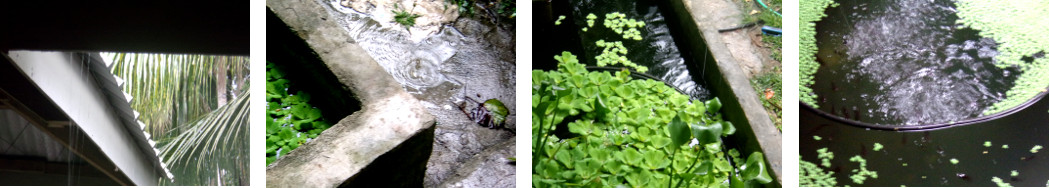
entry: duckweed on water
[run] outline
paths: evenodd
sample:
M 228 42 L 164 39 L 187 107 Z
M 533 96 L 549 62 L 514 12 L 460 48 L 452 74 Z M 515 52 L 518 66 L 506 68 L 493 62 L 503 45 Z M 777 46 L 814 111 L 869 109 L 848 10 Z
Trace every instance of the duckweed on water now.
M 816 60 L 815 54 L 817 53 L 815 23 L 827 15 L 823 11 L 830 7 L 839 6 L 832 0 L 804 0 L 799 2 L 799 82 L 799 90 L 800 101 L 813 107 L 818 108 L 816 101 L 817 96 L 810 87 L 814 82 L 813 78 L 820 65 Z
M 956 4 L 959 18 L 958 23 L 979 31 L 981 36 L 991 38 L 1000 44 L 997 50 L 1001 53 L 994 58 L 998 68 L 1013 67 L 1019 67 L 1022 73 L 1014 82 L 1014 86 L 1006 94 L 1006 98 L 985 110 L 984 114 L 994 114 L 1018 106 L 1042 92 L 1049 86 L 1049 58 L 1042 57 L 1034 58 L 1039 53 L 1049 53 L 1049 36 L 1043 32 L 1049 29 L 1049 22 L 1045 22 L 1045 15 L 1049 15 L 1049 6 L 1043 6 L 1049 4 L 1049 0 L 1012 1 L 959 0 Z M 1034 59 L 1030 62 L 1025 62 L 1025 57 Z
M 992 146 L 992 142 L 988 141 L 985 141 L 984 144 L 985 147 L 990 147 Z
M 1007 145 L 1002 145 L 1002 149 L 1007 149 L 1010 147 Z
M 1017 170 L 1012 170 L 1010 176 L 1013 177 L 1017 177 L 1019 174 Z
M 873 147 L 873 151 L 880 151 L 883 147 L 884 146 L 879 143 L 874 143 Z
M 1041 148 L 1042 150 L 1042 146 L 1040 145 L 1036 145 L 1029 151 L 1032 153 L 1037 153 Z
M 953 164 L 958 164 L 959 162 L 960 161 L 955 158 L 953 158 L 949 160 L 951 161 L 950 162 Z
M 820 136 L 818 136 L 814 135 L 813 138 L 814 140 L 819 141 L 822 139 Z

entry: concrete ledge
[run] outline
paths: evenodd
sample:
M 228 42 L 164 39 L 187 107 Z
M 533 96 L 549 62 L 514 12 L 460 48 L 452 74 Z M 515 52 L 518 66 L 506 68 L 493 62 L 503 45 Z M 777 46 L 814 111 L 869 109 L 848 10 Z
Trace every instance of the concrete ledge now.
M 380 182 L 383 187 L 421 187 L 425 173 L 425 167 L 433 146 L 435 119 L 414 97 L 404 91 L 403 87 L 346 34 L 345 30 L 328 17 L 323 7 L 315 1 L 267 1 L 267 6 L 311 47 L 338 79 L 353 95 L 363 104 L 362 109 L 345 118 L 313 140 L 271 164 L 267 169 L 267 187 L 300 187 L 373 186 Z
M 713 89 L 715 96 L 718 96 L 723 104 L 723 113 L 727 113 L 726 118 L 734 124 L 739 131 L 728 140 L 729 144 L 739 146 L 744 156 L 753 151 L 760 151 L 764 153 L 768 164 L 777 184 L 781 184 L 782 164 L 781 134 L 765 112 L 757 95 L 746 76 L 742 70 L 715 28 L 710 25 L 704 25 L 705 21 L 700 19 L 702 14 L 708 13 L 695 8 L 696 3 L 691 0 L 670 0 L 670 5 L 674 12 L 676 19 L 684 30 L 693 50 L 698 62 L 716 62 L 717 69 L 707 69 L 704 75 L 710 83 L 709 87 L 719 89 Z M 706 59 L 697 59 L 701 56 L 706 56 Z M 743 114 L 734 114 L 740 112 Z

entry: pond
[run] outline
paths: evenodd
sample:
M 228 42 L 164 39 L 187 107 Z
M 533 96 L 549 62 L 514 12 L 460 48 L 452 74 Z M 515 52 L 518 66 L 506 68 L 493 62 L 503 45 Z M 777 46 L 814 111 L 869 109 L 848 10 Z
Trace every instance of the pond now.
M 1012 115 L 985 123 L 924 132 L 896 132 L 865 129 L 839 123 L 822 117 L 810 111 L 804 110 L 800 111 L 800 148 L 801 160 L 813 162 L 819 164 L 816 149 L 827 148 L 836 155 L 830 168 L 823 168 L 834 172 L 839 186 L 849 185 L 856 186 L 848 177 L 853 169 L 858 169 L 858 164 L 847 160 L 852 156 L 859 155 L 867 160 L 869 170 L 878 172 L 879 178 L 869 179 L 861 186 L 954 186 L 958 187 L 977 186 L 993 186 L 992 177 L 998 177 L 1015 186 L 1045 186 L 1049 177 L 1049 150 L 1042 149 L 1038 154 L 1030 152 L 1036 145 L 1049 146 L 1049 113 L 1049 99 L 1043 98 L 1032 106 Z M 872 151 L 876 142 L 885 147 L 879 151 Z M 1018 176 L 1010 176 L 1013 170 L 1019 172 Z M 956 159 L 959 163 L 951 164 L 950 159 Z M 991 142 L 990 147 L 983 146 L 987 141 Z M 821 140 L 814 140 L 814 136 L 820 136 Z
M 996 42 L 992 39 L 979 36 L 976 30 L 961 27 L 956 23 L 957 17 L 953 2 L 949 0 L 893 0 L 876 2 L 858 1 L 839 1 L 840 6 L 826 10 L 827 17 L 816 24 L 818 50 L 816 57 L 821 65 L 815 76 L 816 81 L 812 88 L 818 96 L 817 103 L 820 110 L 848 119 L 869 123 L 896 126 L 908 126 L 959 121 L 981 116 L 986 108 L 1003 99 L 1019 73 L 1016 68 L 999 69 L 994 64 L 994 57 L 998 55 Z

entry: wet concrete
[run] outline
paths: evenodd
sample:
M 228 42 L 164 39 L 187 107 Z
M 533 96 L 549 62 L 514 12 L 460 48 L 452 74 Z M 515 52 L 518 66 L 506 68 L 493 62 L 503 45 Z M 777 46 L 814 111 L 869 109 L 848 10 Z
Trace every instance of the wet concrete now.
M 362 103 L 362 109 L 343 119 L 315 139 L 274 162 L 267 169 L 267 185 L 275 187 L 329 187 L 355 185 L 371 187 L 417 187 L 422 185 L 429 152 L 433 144 L 435 118 L 429 114 L 416 98 L 406 92 L 401 85 L 358 45 L 335 23 L 327 20 L 325 15 L 320 15 L 320 4 L 269 1 L 267 6 L 314 49 L 319 57 L 346 88 L 352 92 L 354 97 Z
M 315 17 L 337 23 L 342 29 L 325 31 L 327 36 L 350 35 L 344 42 L 357 44 L 385 70 L 380 72 L 389 73 L 403 89 L 419 100 L 428 112 L 436 117 L 437 123 L 424 181 L 426 187 L 448 186 L 497 187 L 515 187 L 514 176 L 516 166 L 507 162 L 499 162 L 515 156 L 514 130 L 516 126 L 515 80 L 515 35 L 513 26 L 493 24 L 468 18 L 459 18 L 449 25 L 444 25 L 434 34 L 417 40 L 403 29 L 387 27 L 379 21 L 343 5 L 340 0 L 316 0 L 298 4 L 319 4 L 323 10 L 315 10 Z M 467 97 L 480 101 L 495 99 L 502 101 L 510 111 L 504 129 L 491 129 L 483 127 L 472 121 L 460 110 L 460 106 L 469 111 L 479 104 L 468 102 Z M 329 49 L 314 47 L 318 54 L 333 52 Z M 303 14 L 303 10 L 286 12 L 290 14 Z M 298 19 L 285 19 L 285 22 L 296 22 Z

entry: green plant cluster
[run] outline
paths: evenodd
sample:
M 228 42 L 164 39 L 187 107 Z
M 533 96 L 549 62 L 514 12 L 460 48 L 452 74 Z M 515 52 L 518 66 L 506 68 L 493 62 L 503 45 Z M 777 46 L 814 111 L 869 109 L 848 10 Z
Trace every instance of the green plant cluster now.
M 560 15 L 556 21 L 555 19 L 555 25 L 560 25 L 565 18 L 566 20 L 566 16 L 562 15 L 561 16 Z
M 630 79 L 630 71 L 608 72 L 590 72 L 568 51 L 554 57 L 559 62 L 557 71 L 532 70 L 532 97 L 533 187 L 667 187 L 671 186 L 704 187 L 768 183 L 771 179 L 768 174 L 763 154 L 756 152 L 749 155 L 746 162 L 737 169 L 727 158 L 720 138 L 732 134 L 736 129 L 730 122 L 722 120 L 718 111 L 722 106 L 717 98 L 706 102 L 694 101 L 659 81 Z
M 853 169 L 852 171 L 854 174 L 850 176 L 854 183 L 858 184 L 862 184 L 868 178 L 877 178 L 878 175 L 876 171 L 870 171 L 866 168 L 867 164 L 866 165 L 867 161 L 859 155 L 856 155 L 849 159 L 851 162 L 855 162 L 859 163 L 860 167 L 859 169 Z
M 621 65 L 634 68 L 638 72 L 647 72 L 648 68 L 645 66 L 637 64 L 629 60 L 626 56 L 628 54 L 628 50 L 623 45 L 622 41 L 608 42 L 603 41 L 605 40 L 599 40 L 596 42 L 596 46 L 603 48 L 602 53 L 594 58 L 598 61 L 595 63 L 599 66 L 604 66 L 621 64 Z
M 1019 105 L 1032 98 L 1039 93 L 1044 92 L 1049 85 L 1049 57 L 1033 58 L 1033 62 L 1025 62 L 1023 57 L 1032 57 L 1037 53 L 1049 53 L 1049 36 L 1044 33 L 1049 27 L 1049 22 L 1044 21 L 1049 12 L 1049 1 L 1045 0 L 1017 1 L 993 1 L 971 0 L 960 0 L 956 2 L 958 19 L 959 24 L 979 31 L 981 36 L 991 38 L 1000 44 L 996 49 L 1001 53 L 995 57 L 996 64 L 999 68 L 1012 67 L 1019 67 L 1023 73 L 1014 82 L 1014 86 L 1006 94 L 1006 98 L 985 110 L 984 115 L 997 113 Z
M 395 14 L 394 18 L 396 22 L 406 27 L 406 28 L 415 26 L 415 19 L 421 16 L 422 15 L 415 14 L 408 11 L 406 11 L 400 8 L 399 8 L 396 3 L 394 8 L 398 10 L 393 10 L 391 11 Z
M 645 66 L 636 64 L 627 58 L 628 51 L 624 46 L 622 41 L 617 41 L 607 42 L 604 40 L 598 40 L 595 45 L 603 49 L 602 53 L 595 57 L 598 66 L 604 66 L 621 64 L 625 66 L 633 68 L 638 72 L 647 72 L 648 68 Z M 641 40 L 640 33 L 636 28 L 645 26 L 644 22 L 633 20 L 635 19 L 625 19 L 625 14 L 614 12 L 605 15 L 606 18 L 603 25 L 619 34 L 623 35 L 623 39 L 628 39 Z M 587 27 L 582 28 L 582 32 L 587 32 L 589 27 L 593 27 L 598 15 L 591 13 L 586 16 L 587 22 Z M 622 27 L 630 27 L 624 31 Z
M 832 0 L 803 0 L 799 2 L 799 97 L 801 102 L 805 103 L 815 108 L 818 108 L 816 101 L 817 96 L 810 87 L 814 82 L 813 78 L 819 67 L 815 54 L 817 53 L 815 23 L 827 15 L 823 11 L 830 7 L 835 7 L 839 5 Z
M 646 24 L 642 21 L 638 21 L 634 19 L 625 19 L 626 15 L 618 12 L 613 12 L 605 15 L 605 19 L 603 23 L 604 26 L 612 30 L 618 34 L 622 35 L 623 39 L 642 40 L 641 33 L 637 28 L 643 28 Z M 588 20 L 592 17 L 588 16 Z M 594 18 L 596 19 L 596 15 Z
M 267 165 L 284 155 L 306 143 L 308 139 L 316 138 L 319 134 L 331 126 L 330 124 L 323 120 L 320 109 L 313 107 L 309 104 L 310 98 L 310 94 L 299 91 L 295 94 L 289 94 L 290 82 L 284 78 L 284 73 L 274 64 L 267 61 L 267 79 L 266 88 L 267 110 L 266 131 L 267 135 L 266 140 L 266 156 Z
M 813 163 L 799 159 L 800 163 L 799 167 L 800 171 L 799 178 L 799 187 L 837 187 L 837 182 L 835 176 L 833 178 L 834 172 L 830 171 L 826 171 L 821 168 L 817 165 Z

